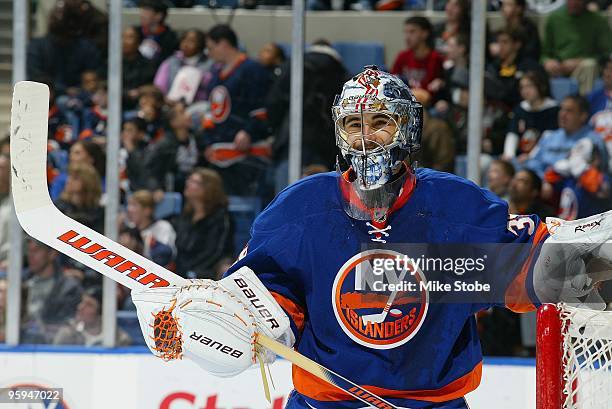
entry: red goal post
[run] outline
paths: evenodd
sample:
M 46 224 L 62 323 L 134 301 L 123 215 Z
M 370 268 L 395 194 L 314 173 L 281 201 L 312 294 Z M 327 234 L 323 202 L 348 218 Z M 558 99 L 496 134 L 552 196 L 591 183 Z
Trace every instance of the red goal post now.
M 546 304 L 539 309 L 537 320 L 536 379 L 537 409 L 612 409 L 612 311 L 596 311 L 583 308 L 577 308 L 562 304 Z

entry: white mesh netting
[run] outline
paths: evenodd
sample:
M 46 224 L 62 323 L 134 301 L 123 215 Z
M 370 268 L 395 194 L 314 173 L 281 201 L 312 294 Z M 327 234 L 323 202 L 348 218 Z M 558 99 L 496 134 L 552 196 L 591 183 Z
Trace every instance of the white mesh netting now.
M 559 306 L 560 312 L 563 353 L 562 357 L 563 367 L 563 391 L 565 397 L 562 408 L 567 409 L 612 409 L 612 311 L 597 311 L 580 308 L 575 308 L 563 304 Z

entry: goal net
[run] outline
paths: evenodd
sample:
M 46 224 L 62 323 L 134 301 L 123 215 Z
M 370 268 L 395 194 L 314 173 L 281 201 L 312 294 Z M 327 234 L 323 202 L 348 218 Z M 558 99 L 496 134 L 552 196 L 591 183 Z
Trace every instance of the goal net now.
M 612 409 L 612 311 L 597 311 L 581 308 L 577 308 L 562 304 L 557 305 L 547 304 L 538 310 L 536 367 L 537 391 L 537 409 Z

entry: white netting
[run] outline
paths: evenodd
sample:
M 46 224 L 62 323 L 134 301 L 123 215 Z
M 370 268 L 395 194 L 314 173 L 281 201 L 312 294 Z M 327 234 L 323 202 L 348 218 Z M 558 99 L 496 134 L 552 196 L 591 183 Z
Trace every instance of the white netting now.
M 563 391 L 565 397 L 562 408 L 567 409 L 612 409 L 612 311 L 604 312 L 572 307 L 565 305 L 560 305 L 561 328 L 563 343 Z

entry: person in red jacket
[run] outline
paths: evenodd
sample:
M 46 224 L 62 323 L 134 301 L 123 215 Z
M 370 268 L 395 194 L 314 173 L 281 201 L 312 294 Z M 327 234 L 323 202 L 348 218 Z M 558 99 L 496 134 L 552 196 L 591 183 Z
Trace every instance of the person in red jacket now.
M 391 72 L 399 76 L 407 85 L 413 89 L 422 89 L 431 94 L 437 93 L 442 83 L 434 80 L 442 77 L 443 69 L 443 56 L 433 49 L 433 41 L 432 34 L 433 28 L 429 20 L 424 17 L 417 16 L 406 19 L 404 25 L 404 32 L 407 49 L 399 53 L 392 68 Z

